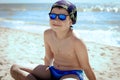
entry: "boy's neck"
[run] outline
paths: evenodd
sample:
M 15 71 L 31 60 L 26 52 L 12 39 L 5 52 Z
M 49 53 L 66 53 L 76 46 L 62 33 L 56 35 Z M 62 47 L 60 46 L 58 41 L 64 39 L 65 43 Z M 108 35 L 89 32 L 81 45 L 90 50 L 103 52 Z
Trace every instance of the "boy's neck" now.
M 55 32 L 56 38 L 60 40 L 70 37 L 72 32 L 72 29 L 69 29 L 67 30 Z

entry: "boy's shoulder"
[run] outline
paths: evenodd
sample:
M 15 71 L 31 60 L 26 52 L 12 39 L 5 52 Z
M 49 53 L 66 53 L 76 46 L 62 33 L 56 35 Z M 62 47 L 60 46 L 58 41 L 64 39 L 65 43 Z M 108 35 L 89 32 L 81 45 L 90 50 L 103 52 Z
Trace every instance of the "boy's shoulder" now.
M 46 39 L 50 39 L 52 35 L 51 33 L 53 33 L 52 29 L 46 29 L 44 32 L 44 38 Z
M 75 36 L 74 39 L 75 39 L 74 42 L 76 47 L 79 46 L 86 46 L 85 43 L 86 42 L 82 40 L 84 39 L 82 39 L 77 36 Z
M 51 29 L 47 29 L 43 32 L 46 33 L 51 32 L 53 30 Z
M 74 46 L 75 50 L 83 52 L 81 51 L 87 51 L 87 47 L 84 41 L 81 39 L 77 37 L 76 37 L 74 41 Z
M 51 33 L 52 31 L 52 29 L 47 29 L 44 31 L 44 35 L 47 35 Z

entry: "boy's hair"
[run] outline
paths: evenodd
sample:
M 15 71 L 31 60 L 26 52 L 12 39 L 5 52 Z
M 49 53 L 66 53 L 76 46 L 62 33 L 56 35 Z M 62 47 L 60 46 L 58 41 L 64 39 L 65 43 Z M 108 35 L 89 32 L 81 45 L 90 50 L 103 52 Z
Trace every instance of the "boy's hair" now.
M 66 9 L 69 14 L 70 17 L 72 21 L 72 24 L 75 24 L 77 19 L 77 10 L 75 5 L 70 2 L 66 0 L 60 0 L 58 1 L 53 4 L 50 12 L 51 12 L 53 8 L 57 7 L 58 8 L 62 8 Z

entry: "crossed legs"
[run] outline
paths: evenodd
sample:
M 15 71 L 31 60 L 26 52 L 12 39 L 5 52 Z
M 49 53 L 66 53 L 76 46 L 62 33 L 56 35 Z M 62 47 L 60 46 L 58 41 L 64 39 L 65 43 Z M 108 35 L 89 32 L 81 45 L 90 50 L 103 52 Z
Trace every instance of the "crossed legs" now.
M 35 67 L 36 66 L 33 66 L 29 67 L 31 66 L 26 67 L 28 66 L 24 67 L 19 65 L 14 64 L 11 68 L 10 73 L 11 71 L 11 76 L 16 80 L 50 80 L 51 77 L 50 72 L 48 68 L 48 66 L 40 65 L 39 65 Z
M 19 65 L 13 64 L 15 65 L 12 65 L 10 72 L 12 77 L 16 80 L 51 80 L 51 76 L 50 71 L 48 68 L 48 66 L 42 65 L 29 66 L 31 65 L 24 67 Z M 79 78 L 75 75 L 67 75 L 63 76 L 60 80 L 79 80 Z

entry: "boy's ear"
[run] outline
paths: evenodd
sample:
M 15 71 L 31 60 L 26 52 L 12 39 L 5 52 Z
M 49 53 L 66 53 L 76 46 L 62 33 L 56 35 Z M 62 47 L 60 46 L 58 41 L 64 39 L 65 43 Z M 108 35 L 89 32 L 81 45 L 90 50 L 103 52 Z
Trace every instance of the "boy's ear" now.
M 70 18 L 70 25 L 72 25 L 72 20 Z

